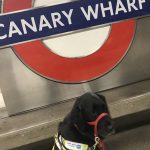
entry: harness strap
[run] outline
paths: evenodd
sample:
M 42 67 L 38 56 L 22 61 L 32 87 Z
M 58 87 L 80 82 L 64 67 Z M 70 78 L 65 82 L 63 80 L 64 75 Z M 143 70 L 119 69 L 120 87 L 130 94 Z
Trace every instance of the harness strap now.
M 56 134 L 55 137 L 55 145 L 59 148 L 57 149 L 64 150 L 89 150 L 89 149 L 88 145 L 80 143 L 76 143 L 76 142 L 69 141 L 65 139 L 60 135 Z M 54 150 L 53 148 L 52 150 Z M 53 147 L 54 149 L 54 146 Z
M 98 148 L 100 149 L 98 150 L 105 150 L 105 145 L 103 141 L 99 142 Z

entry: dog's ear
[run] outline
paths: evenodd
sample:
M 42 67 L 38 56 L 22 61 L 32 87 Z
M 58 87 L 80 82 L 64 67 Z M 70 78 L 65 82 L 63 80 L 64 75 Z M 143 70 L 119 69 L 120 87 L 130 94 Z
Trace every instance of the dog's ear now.
M 109 113 L 109 111 L 107 103 L 105 96 L 101 95 L 102 94 L 95 93 L 105 104 L 105 108 L 108 113 Z
M 80 130 L 84 132 L 86 127 L 85 126 L 86 124 L 83 114 L 82 106 L 78 98 L 77 101 L 75 103 L 73 108 L 71 112 L 71 120 L 72 124 L 76 125 Z
M 102 100 L 103 100 L 104 103 L 107 104 L 105 96 L 101 95 L 102 94 L 94 93 Z

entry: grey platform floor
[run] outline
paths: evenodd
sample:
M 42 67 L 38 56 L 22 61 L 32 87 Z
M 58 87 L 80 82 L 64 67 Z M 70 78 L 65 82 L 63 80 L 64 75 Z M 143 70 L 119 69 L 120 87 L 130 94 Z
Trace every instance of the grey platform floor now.
M 141 126 L 141 127 L 126 131 L 127 132 L 122 132 L 118 134 L 111 136 L 108 140 L 107 138 L 106 145 L 106 150 L 150 150 L 150 123 L 149 125 L 143 126 Z

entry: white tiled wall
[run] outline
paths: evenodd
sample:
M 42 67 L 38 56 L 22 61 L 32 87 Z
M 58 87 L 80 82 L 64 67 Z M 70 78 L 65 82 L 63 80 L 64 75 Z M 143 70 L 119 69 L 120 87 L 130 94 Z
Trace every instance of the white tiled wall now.
M 0 108 L 5 107 L 5 105 L 4 100 L 0 89 Z

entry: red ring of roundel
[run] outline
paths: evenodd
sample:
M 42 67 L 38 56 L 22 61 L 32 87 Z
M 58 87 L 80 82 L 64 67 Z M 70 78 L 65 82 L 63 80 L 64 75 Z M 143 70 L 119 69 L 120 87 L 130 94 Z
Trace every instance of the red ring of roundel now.
M 73 83 L 92 80 L 102 76 L 116 66 L 121 60 L 125 55 L 132 41 L 134 34 L 135 30 L 136 22 L 135 20 L 129 20 L 118 23 L 112 24 L 112 28 L 109 36 L 107 40 L 99 50 L 93 54 L 86 57 L 80 58 L 65 58 L 57 55 L 52 52 L 43 44 L 41 40 L 37 40 L 32 42 L 28 42 L 23 44 L 20 44 L 13 46 L 18 57 L 31 69 L 35 72 L 49 79 L 62 82 Z M 4 0 L 3 11 L 6 12 L 10 12 L 23 9 L 30 8 L 32 7 L 32 0 Z

